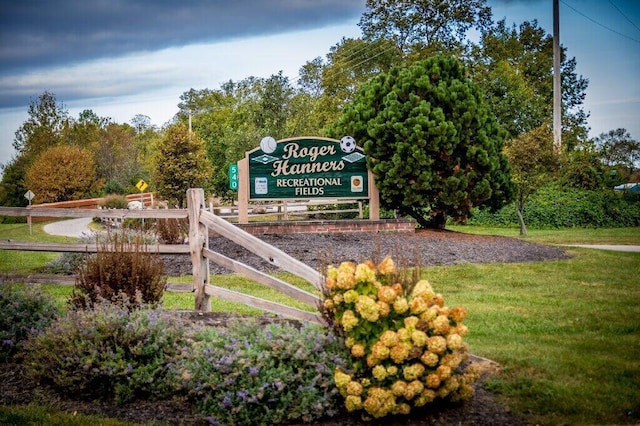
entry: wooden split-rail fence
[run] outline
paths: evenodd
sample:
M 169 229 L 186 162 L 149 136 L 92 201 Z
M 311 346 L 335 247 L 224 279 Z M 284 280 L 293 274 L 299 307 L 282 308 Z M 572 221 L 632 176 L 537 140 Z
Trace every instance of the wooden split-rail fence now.
M 156 251 L 160 254 L 190 254 L 192 264 L 193 288 L 195 296 L 195 311 L 211 312 L 211 298 L 215 297 L 230 301 L 242 303 L 255 308 L 287 317 L 310 322 L 323 323 L 317 309 L 321 298 L 291 284 L 209 249 L 209 230 L 213 231 L 259 256 L 270 264 L 304 279 L 320 291 L 323 278 L 322 274 L 277 248 L 266 243 L 206 209 L 203 189 L 188 189 L 187 194 L 187 209 L 155 209 L 133 210 L 120 209 L 98 210 L 94 209 L 26 208 L 0 207 L 0 216 L 54 217 L 65 218 L 97 217 L 104 218 L 146 218 L 150 219 L 165 218 L 181 219 L 189 218 L 189 245 L 171 245 L 157 244 Z M 299 309 L 220 287 L 212 284 L 209 269 L 209 260 L 230 270 L 283 293 L 316 309 L 312 312 Z M 101 246 L 98 242 L 67 244 L 22 242 L 1 240 L 0 249 L 9 250 L 58 252 L 97 252 Z

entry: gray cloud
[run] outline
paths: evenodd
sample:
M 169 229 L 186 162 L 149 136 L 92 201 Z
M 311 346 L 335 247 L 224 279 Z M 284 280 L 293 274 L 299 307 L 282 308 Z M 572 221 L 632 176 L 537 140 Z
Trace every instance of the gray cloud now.
M 31 0 L 3 2 L 0 8 L 0 75 L 9 75 L 35 68 L 46 67 L 142 51 L 148 51 L 200 42 L 220 41 L 249 36 L 274 34 L 296 30 L 316 28 L 357 20 L 364 9 L 364 0 L 181 0 Z

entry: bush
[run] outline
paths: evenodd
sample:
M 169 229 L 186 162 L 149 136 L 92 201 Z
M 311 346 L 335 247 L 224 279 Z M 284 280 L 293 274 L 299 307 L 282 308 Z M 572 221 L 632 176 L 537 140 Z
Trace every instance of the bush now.
M 157 219 L 155 224 L 159 242 L 166 244 L 182 244 L 189 232 L 189 224 L 188 219 L 174 219 L 169 218 L 165 219 Z
M 184 385 L 200 411 L 222 424 L 281 424 L 287 422 L 310 422 L 325 416 L 335 415 L 339 395 L 332 379 L 334 367 L 344 368 L 347 354 L 336 339 L 321 327 L 307 324 L 298 329 L 291 325 L 274 323 L 264 326 L 255 321 L 235 322 L 225 329 L 209 329 L 199 336 L 197 342 L 182 367 Z
M 128 209 L 128 201 L 124 195 L 111 194 L 104 197 L 103 201 L 99 204 L 102 208 L 107 209 Z
M 343 203 L 328 204 L 314 205 L 311 204 L 307 206 L 307 210 L 311 212 L 318 212 L 314 215 L 317 219 L 328 220 L 334 220 L 357 219 L 360 215 L 356 212 L 332 213 L 324 213 L 324 211 L 349 210 L 358 208 L 358 202 L 350 203 L 349 204 Z
M 596 227 L 627 227 L 640 225 L 640 199 L 617 194 L 611 190 L 587 190 L 560 186 L 555 182 L 542 188 L 528 200 L 523 209 L 524 219 L 528 227 L 535 228 Z M 504 207 L 496 213 L 492 213 L 487 210 L 474 210 L 468 223 L 477 225 L 494 226 L 518 226 L 514 204 Z
M 26 290 L 16 286 L 1 285 L 0 290 L 0 361 L 6 361 L 21 354 L 24 345 L 30 335 L 39 333 L 58 317 L 60 311 L 52 297 L 40 292 L 38 288 L 27 287 Z
M 98 244 L 98 253 L 88 258 L 85 265 L 79 269 L 74 289 L 70 301 L 71 305 L 77 308 L 83 308 L 90 307 L 100 299 L 104 299 L 115 302 L 123 299 L 124 294 L 128 303 L 133 305 L 148 304 L 154 306 L 158 304 L 162 297 L 167 280 L 163 275 L 163 263 L 160 257 L 156 254 L 149 252 L 142 236 L 138 235 L 131 236 L 124 233 L 110 234 L 105 241 Z
M 417 281 L 417 273 L 410 274 L 407 270 L 397 271 L 391 259 L 386 257 L 378 266 L 368 262 L 357 265 L 345 261 L 337 268 L 330 266 L 327 270 L 323 315 L 337 333 L 345 337 L 345 345 L 351 350 L 352 362 L 349 370 L 336 368 L 335 382 L 344 400 L 346 409 L 351 412 L 361 412 L 365 419 L 380 418 L 392 415 L 408 415 L 412 409 L 424 406 L 439 399 L 456 401 L 469 398 L 474 392 L 472 385 L 481 373 L 476 365 L 463 366 L 468 357 L 467 347 L 462 338 L 467 332 L 467 327 L 461 324 L 467 313 L 463 307 L 447 308 L 442 295 L 436 294 L 426 280 Z
M 29 341 L 26 348 L 25 364 L 31 376 L 42 383 L 48 385 L 61 394 L 72 394 L 80 399 L 111 401 L 118 403 L 139 399 L 159 399 L 177 392 L 176 380 L 170 367 L 179 355 L 186 341 L 184 329 L 179 323 L 162 316 L 158 310 L 132 310 L 125 302 L 120 305 L 104 302 L 95 304 L 92 310 L 70 311 L 55 322 L 42 334 Z
M 51 261 L 39 270 L 43 273 L 73 275 L 77 273 L 85 265 L 87 260 L 90 256 L 89 253 L 71 252 L 65 252 Z M 79 238 L 79 242 L 85 244 L 92 244 L 96 242 L 96 236 L 99 234 L 94 234 L 89 236 L 86 235 Z
M 109 179 L 111 180 L 107 181 L 103 189 L 105 193 L 109 194 L 113 194 L 126 195 L 127 192 L 124 186 L 118 180 L 114 179 Z

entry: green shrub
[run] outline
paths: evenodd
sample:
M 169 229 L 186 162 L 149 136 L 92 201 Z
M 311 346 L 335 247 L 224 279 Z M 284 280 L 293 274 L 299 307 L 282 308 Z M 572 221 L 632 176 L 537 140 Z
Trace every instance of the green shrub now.
M 124 195 L 108 194 L 110 195 L 105 196 L 103 200 L 99 205 L 105 209 L 127 209 L 128 205 L 128 201 Z
M 85 264 L 88 257 L 87 253 L 64 252 L 41 269 L 43 273 L 54 274 L 73 275 Z
M 128 304 L 149 304 L 154 306 L 158 304 L 162 297 L 167 280 L 163 273 L 163 263 L 158 254 L 149 252 L 142 236 L 122 233 L 110 234 L 105 241 L 98 244 L 98 253 L 88 258 L 85 265 L 78 270 L 75 286 L 70 301 L 71 305 L 77 308 L 83 308 L 90 307 L 100 299 L 104 299 L 115 302 L 122 299 L 125 294 Z
M 122 221 L 122 228 L 126 230 L 144 232 L 148 232 L 152 231 L 155 225 L 155 219 L 143 218 L 127 218 Z
M 201 412 L 222 424 L 280 424 L 288 422 L 310 422 L 323 417 L 337 414 L 338 391 L 333 382 L 333 372 L 335 367 L 344 367 L 347 354 L 335 338 L 328 334 L 324 328 L 308 324 L 297 328 L 291 325 L 274 323 L 261 326 L 256 320 L 231 324 L 227 329 L 210 329 L 201 334 L 182 367 L 182 376 L 189 395 Z
M 358 212 L 330 213 L 324 213 L 325 211 L 350 210 L 358 208 L 358 202 L 348 204 L 344 203 L 313 205 L 312 204 L 307 206 L 308 211 L 313 212 L 318 212 L 314 215 L 317 219 L 328 220 L 353 219 L 359 218 Z
M 122 183 L 115 179 L 110 179 L 110 180 L 106 182 L 104 187 L 103 190 L 106 194 L 113 194 L 124 195 L 127 193 L 126 189 Z
M 31 287 L 23 288 L 11 285 L 1 285 L 0 290 L 0 361 L 6 361 L 20 354 L 26 341 L 30 335 L 41 332 L 53 321 L 57 318 L 60 312 L 53 298 L 39 291 L 37 287 Z
M 132 310 L 125 302 L 120 305 L 104 302 L 95 304 L 92 310 L 70 311 L 51 325 L 45 332 L 29 341 L 26 348 L 25 363 L 30 375 L 41 383 L 48 385 L 61 394 L 72 394 L 80 399 L 111 401 L 119 403 L 139 399 L 159 399 L 177 392 L 176 382 L 171 365 L 181 352 L 186 340 L 183 326 L 154 310 Z
M 72 275 L 77 273 L 85 264 L 89 255 L 88 253 L 65 252 L 60 255 L 41 268 L 41 273 Z M 97 234 L 80 237 L 78 243 L 91 244 L 95 243 Z
M 379 209 L 379 215 L 380 219 L 397 219 L 398 217 L 397 211 L 391 209 L 387 209 L 381 206 Z M 370 207 L 368 203 L 363 207 L 363 216 L 366 218 L 370 217 Z
M 557 183 L 553 183 L 542 188 L 528 200 L 523 210 L 525 223 L 532 228 L 596 227 L 627 227 L 640 225 L 640 202 L 638 198 L 628 197 L 610 190 L 587 190 L 561 186 Z M 468 223 L 477 225 L 494 226 L 518 226 L 514 204 L 511 204 L 494 213 L 484 210 L 475 209 Z

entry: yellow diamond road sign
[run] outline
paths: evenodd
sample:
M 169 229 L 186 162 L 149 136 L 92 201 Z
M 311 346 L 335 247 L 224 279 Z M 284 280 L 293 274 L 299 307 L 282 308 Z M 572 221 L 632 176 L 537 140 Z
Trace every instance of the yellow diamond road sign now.
M 147 189 L 148 185 L 145 181 L 141 179 L 136 185 L 136 188 L 140 190 L 140 192 L 144 192 Z

